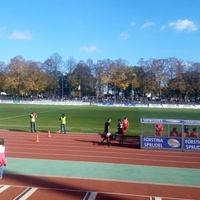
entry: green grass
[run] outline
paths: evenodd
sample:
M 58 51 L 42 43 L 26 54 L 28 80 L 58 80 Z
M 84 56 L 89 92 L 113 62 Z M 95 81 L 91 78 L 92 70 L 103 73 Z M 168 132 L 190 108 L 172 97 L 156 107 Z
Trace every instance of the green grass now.
M 140 118 L 151 118 L 174 119 L 188 119 L 199 120 L 199 113 L 200 113 L 198 109 L 182 109 L 150 108 L 145 108 L 123 107 L 107 107 L 85 106 L 76 106 L 54 105 L 42 105 L 8 104 L 0 104 L 0 130 L 14 130 L 29 131 L 29 125 L 30 120 L 29 116 L 32 111 L 39 113 L 37 120 L 37 127 L 38 131 L 49 131 L 54 132 L 59 129 L 60 123 L 59 119 L 62 113 L 65 113 L 68 118 L 67 125 L 67 131 L 70 132 L 95 133 L 99 133 L 103 132 L 105 122 L 107 118 L 112 118 L 111 127 L 111 133 L 116 132 L 117 128 L 117 119 L 127 117 L 129 118 L 130 124 L 129 130 L 127 132 L 128 134 L 133 135 L 140 134 Z M 151 127 L 153 131 L 153 124 Z

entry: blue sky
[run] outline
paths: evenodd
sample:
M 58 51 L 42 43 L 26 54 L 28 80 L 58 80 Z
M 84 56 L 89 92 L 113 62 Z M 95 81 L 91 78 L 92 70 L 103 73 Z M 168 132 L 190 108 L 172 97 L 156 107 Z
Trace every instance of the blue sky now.
M 62 57 L 64 61 L 73 56 L 77 62 L 81 60 L 86 61 L 90 58 L 95 62 L 106 59 L 116 60 L 120 58 L 128 61 L 128 65 L 136 65 L 141 58 L 147 59 L 152 58 L 158 59 L 163 58 L 175 57 L 184 61 L 200 62 L 200 0 L 5 0 L 0 0 L 0 60 L 8 64 L 12 58 L 19 55 L 23 56 L 25 60 L 30 60 L 43 62 L 56 52 Z

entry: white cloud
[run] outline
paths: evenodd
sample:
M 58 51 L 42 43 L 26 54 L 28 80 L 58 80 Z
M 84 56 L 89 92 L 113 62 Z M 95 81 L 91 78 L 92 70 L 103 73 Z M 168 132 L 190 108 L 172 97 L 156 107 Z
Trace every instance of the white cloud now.
M 95 46 L 82 46 L 78 49 L 81 51 L 83 51 L 89 53 L 97 51 L 97 47 Z
M 8 39 L 21 40 L 31 40 L 32 38 L 32 37 L 29 31 L 25 31 L 21 32 L 19 31 L 15 31 L 13 32 L 7 36 Z
M 153 26 L 155 26 L 155 22 L 147 22 L 143 24 L 141 28 L 147 28 Z
M 194 23 L 194 22 L 187 19 L 181 20 L 183 19 L 180 19 L 174 22 L 170 22 L 168 26 L 169 27 L 171 27 L 178 31 L 182 31 L 187 30 L 190 32 L 192 32 L 198 30 L 198 28 L 197 24 Z
M 123 32 L 120 34 L 120 38 L 125 40 L 128 39 L 129 35 L 125 32 Z

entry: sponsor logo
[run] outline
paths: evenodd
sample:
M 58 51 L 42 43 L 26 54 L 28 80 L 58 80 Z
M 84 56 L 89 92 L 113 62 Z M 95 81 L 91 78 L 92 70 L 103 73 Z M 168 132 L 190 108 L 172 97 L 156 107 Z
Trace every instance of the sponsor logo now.
M 179 147 L 180 146 L 180 142 L 178 140 L 174 139 L 169 139 L 168 141 L 168 145 L 173 148 Z
M 180 123 L 180 120 L 165 120 L 169 123 Z

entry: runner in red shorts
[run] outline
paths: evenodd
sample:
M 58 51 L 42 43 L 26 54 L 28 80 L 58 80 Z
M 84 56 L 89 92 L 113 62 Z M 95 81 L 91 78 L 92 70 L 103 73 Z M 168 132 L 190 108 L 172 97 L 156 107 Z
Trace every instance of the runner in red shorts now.
M 127 117 L 125 117 L 123 121 L 123 134 L 125 135 L 127 130 L 129 127 L 129 122 Z

